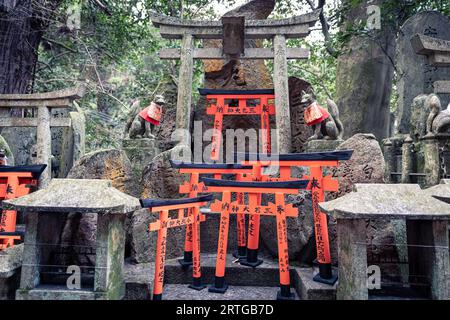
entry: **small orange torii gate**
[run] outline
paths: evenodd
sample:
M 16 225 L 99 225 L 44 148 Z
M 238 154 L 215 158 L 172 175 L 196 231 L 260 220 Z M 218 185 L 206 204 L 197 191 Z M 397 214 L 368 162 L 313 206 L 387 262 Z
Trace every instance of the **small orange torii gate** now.
M 244 166 L 237 164 L 216 164 L 194 163 L 185 163 L 171 160 L 171 167 L 179 169 L 179 173 L 190 174 L 190 180 L 179 187 L 179 194 L 188 194 L 189 197 L 196 197 L 200 193 L 209 193 L 208 188 L 203 182 L 199 182 L 199 174 L 212 174 L 215 179 L 221 179 L 222 175 L 236 175 L 236 181 L 245 181 L 252 173 L 254 169 L 250 166 Z M 245 215 L 238 213 L 237 220 L 238 250 L 233 254 L 237 258 L 245 259 L 247 253 L 246 242 Z M 192 243 L 192 225 L 186 225 L 185 246 L 184 257 L 178 261 L 185 268 L 192 265 L 192 252 L 193 248 Z M 237 200 L 239 203 L 243 203 L 243 193 L 237 193 Z
M 205 195 L 200 197 L 169 200 L 140 199 L 141 207 L 146 208 L 151 212 L 159 212 L 159 220 L 149 225 L 149 230 L 158 232 L 156 248 L 155 269 L 153 293 L 153 300 L 161 300 L 162 296 L 164 280 L 164 270 L 166 249 L 167 229 L 177 227 L 192 225 L 193 261 L 193 282 L 189 287 L 196 290 L 201 290 L 206 286 L 202 286 L 201 277 L 200 250 L 200 239 L 198 226 L 199 222 L 204 221 L 204 216 L 200 214 L 200 206 L 203 206 L 213 199 L 213 195 Z M 169 211 L 178 209 L 178 215 L 176 219 L 169 218 Z M 185 208 L 189 211 L 189 215 L 185 215 Z
M 223 116 L 260 116 L 261 132 L 262 153 L 267 154 L 271 154 L 270 118 L 271 115 L 275 115 L 275 108 L 274 101 L 275 97 L 273 89 L 243 90 L 229 90 L 207 89 L 199 89 L 200 95 L 206 95 L 207 102 L 211 102 L 207 109 L 207 115 L 214 115 L 214 132 L 212 137 L 211 160 L 218 161 L 221 148 L 222 138 Z M 237 101 L 237 106 L 233 104 Z
M 229 222 L 229 218 L 230 214 L 261 215 L 275 216 L 277 221 L 277 230 L 280 284 L 280 290 L 276 299 L 294 299 L 290 289 L 289 261 L 286 222 L 286 217 L 296 217 L 298 214 L 298 209 L 294 208 L 292 204 L 285 204 L 285 194 L 298 194 L 300 189 L 305 189 L 309 182 L 308 180 L 304 180 L 281 182 L 257 182 L 220 180 L 207 178 L 202 178 L 202 180 L 210 192 L 222 193 L 222 199 L 214 202 L 211 206 L 211 210 L 221 213 L 219 232 L 218 248 L 216 262 L 215 282 L 209 289 L 210 292 L 225 293 L 228 287 L 225 281 L 225 270 L 228 240 Z M 231 197 L 231 192 L 249 193 L 249 204 L 242 204 L 236 201 L 232 202 Z M 275 203 L 270 203 L 266 206 L 262 206 L 258 200 L 257 194 L 275 194 Z
M 46 167 L 46 165 L 33 165 L 29 166 L 0 166 L 0 201 L 14 199 L 26 195 L 30 193 L 31 188 L 37 187 L 39 177 Z M 1 212 L 0 225 L 0 251 L 5 249 L 14 245 L 14 240 L 20 240 L 22 235 L 16 231 L 16 224 L 17 212 L 14 210 L 4 210 Z
M 297 179 L 291 177 L 291 167 L 308 167 L 310 172 L 309 176 L 304 175 L 302 178 L 310 181 L 306 189 L 312 191 L 312 199 L 317 255 L 317 260 L 319 264 L 319 272 L 314 278 L 315 281 L 333 285 L 337 280 L 337 275 L 333 273 L 331 262 L 327 221 L 326 215 L 320 211 L 318 204 L 325 201 L 325 192 L 337 192 L 339 188 L 338 181 L 331 176 L 327 175 L 323 176 L 325 167 L 339 167 L 339 161 L 345 161 L 350 159 L 354 150 L 341 150 L 343 151 L 322 152 L 289 154 L 285 154 L 268 156 L 264 154 L 248 154 L 238 153 L 236 156 L 238 160 L 243 159 L 242 164 L 252 166 L 260 172 L 262 167 L 279 167 L 279 178 L 268 178 L 272 181 L 291 181 Z

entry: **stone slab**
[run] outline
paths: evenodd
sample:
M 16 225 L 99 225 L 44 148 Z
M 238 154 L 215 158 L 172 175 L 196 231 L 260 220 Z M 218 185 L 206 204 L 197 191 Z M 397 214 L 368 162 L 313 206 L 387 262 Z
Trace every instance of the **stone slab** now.
M 211 293 L 206 288 L 200 291 L 194 291 L 188 288 L 187 285 L 173 284 L 169 284 L 164 287 L 163 299 L 166 300 L 250 300 L 254 301 L 263 300 L 273 300 L 276 298 L 279 288 L 275 287 L 245 286 L 230 286 L 224 294 Z M 299 300 L 298 295 L 294 292 L 295 296 L 295 300 Z
M 273 300 L 279 287 L 279 279 L 278 262 L 265 256 L 260 257 L 265 261 L 257 269 L 249 268 L 236 263 L 236 259 L 228 254 L 226 268 L 226 281 L 229 285 L 230 295 L 219 295 L 217 299 L 231 299 L 239 297 L 242 299 L 254 299 L 255 293 L 250 292 L 243 295 L 241 288 L 246 288 L 250 291 L 265 293 L 266 298 Z M 154 263 L 137 264 L 125 263 L 124 276 L 126 285 L 125 300 L 150 300 L 153 287 Z M 209 295 L 205 292 L 198 295 L 186 286 L 192 282 L 192 269 L 183 271 L 177 259 L 166 260 L 164 299 L 168 300 L 186 297 L 186 299 L 209 299 Z M 319 271 L 308 268 L 291 267 L 291 276 L 292 290 L 300 299 L 327 300 L 335 299 L 336 285 L 330 286 L 312 281 L 312 277 Z M 202 254 L 202 282 L 206 285 L 212 284 L 214 280 L 215 266 L 215 254 Z M 174 288 L 171 293 L 169 288 Z
M 19 244 L 0 252 L 0 300 L 7 300 L 14 299 L 15 292 L 19 286 L 20 282 L 20 273 L 22 262 L 23 244 Z
M 15 210 L 23 210 L 39 212 L 51 212 L 60 213 L 64 212 L 97 213 L 123 214 L 137 210 L 140 206 L 138 199 L 125 194 L 112 187 L 112 182 L 108 180 L 70 179 L 53 179 L 50 183 L 47 188 L 37 191 L 26 196 L 11 200 L 3 201 L 3 207 Z
M 318 151 L 316 152 L 323 151 L 334 151 L 340 144 L 344 142 L 343 140 L 310 140 L 312 141 L 308 141 L 306 149 L 307 152 L 311 152 Z
M 320 208 L 327 214 L 340 219 L 400 219 L 405 218 L 407 219 L 450 220 L 450 205 L 436 199 L 426 194 L 418 185 L 408 184 L 357 184 L 356 187 L 357 192 L 353 192 L 335 200 L 319 204 Z
M 336 300 L 336 292 L 338 281 L 332 286 L 314 281 L 313 282 L 313 277 L 319 272 L 318 268 L 295 268 L 295 276 L 292 278 L 296 285 L 295 286 L 299 295 L 300 300 Z
M 450 204 L 450 184 L 441 184 L 434 186 L 424 190 L 424 193 L 437 199 L 445 202 Z

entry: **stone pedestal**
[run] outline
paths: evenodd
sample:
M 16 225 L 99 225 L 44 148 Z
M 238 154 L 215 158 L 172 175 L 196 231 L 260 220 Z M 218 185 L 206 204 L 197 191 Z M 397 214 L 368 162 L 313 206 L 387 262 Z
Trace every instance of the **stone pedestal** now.
M 139 180 L 141 178 L 143 170 L 152 160 L 159 152 L 158 148 L 154 139 L 143 138 L 141 139 L 124 139 L 122 143 L 122 148 L 127 155 L 132 165 L 133 173 L 135 177 Z
M 308 141 L 306 148 L 306 152 L 316 152 L 329 151 L 333 151 L 344 141 L 342 140 L 324 140 L 320 139 L 322 140 L 312 140 Z
M 0 300 L 13 300 L 15 296 L 16 291 L 19 286 L 20 278 L 20 272 L 22 264 L 23 244 L 19 244 L 0 252 Z

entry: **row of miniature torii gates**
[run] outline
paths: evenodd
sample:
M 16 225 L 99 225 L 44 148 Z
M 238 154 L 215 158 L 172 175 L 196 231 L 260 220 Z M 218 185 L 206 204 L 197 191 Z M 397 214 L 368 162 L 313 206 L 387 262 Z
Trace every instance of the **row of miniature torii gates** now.
M 311 191 L 319 273 L 313 278 L 317 281 L 333 285 L 338 277 L 332 272 L 326 215 L 319 211 L 318 203 L 325 201 L 325 192 L 338 192 L 338 181 L 323 173 L 325 167 L 337 167 L 340 161 L 349 160 L 353 151 L 289 154 L 291 138 L 287 69 L 287 59 L 308 58 L 309 52 L 301 48 L 286 48 L 286 38 L 300 38 L 309 34 L 309 28 L 316 23 L 320 10 L 309 14 L 281 20 L 256 20 L 246 21 L 241 17 L 222 18 L 222 25 L 218 22 L 186 21 L 168 17 L 152 17 L 155 26 L 159 27 L 163 38 L 182 38 L 182 49 L 163 49 L 160 53 L 161 58 L 181 60 L 178 88 L 177 117 L 176 121 L 177 129 L 188 129 L 190 125 L 193 59 L 274 59 L 274 90 L 200 90 L 201 94 L 206 95 L 209 107 L 206 114 L 215 116 L 211 160 L 218 160 L 223 117 L 237 115 L 259 115 L 261 119 L 262 154 L 238 154 L 234 164 L 209 164 L 172 161 L 172 166 L 184 174 L 190 174 L 190 181 L 180 186 L 179 192 L 189 197 L 175 200 L 141 200 L 141 204 L 151 212 L 159 212 L 159 219 L 150 225 L 150 231 L 158 231 L 156 252 L 153 299 L 162 299 L 167 232 L 168 228 L 186 226 L 185 253 L 180 262 L 184 267 L 193 266 L 193 282 L 191 288 L 198 290 L 204 289 L 201 279 L 200 246 L 200 225 L 206 219 L 199 209 L 214 199 L 212 193 L 220 194 L 221 198 L 210 205 L 211 212 L 220 214 L 215 280 L 209 291 L 223 293 L 227 290 L 225 275 L 230 215 L 237 215 L 238 248 L 235 254 L 243 265 L 256 267 L 263 262 L 258 258 L 259 238 L 259 221 L 261 215 L 270 216 L 276 219 L 280 284 L 279 299 L 293 299 L 290 283 L 286 217 L 298 217 L 298 209 L 285 202 L 285 195 L 297 194 L 302 190 Z M 194 49 L 194 38 L 204 39 L 223 38 L 223 49 Z M 244 38 L 273 38 L 274 48 L 244 48 Z M 278 151 L 271 150 L 269 116 L 276 114 Z M 309 175 L 299 179 L 291 177 L 291 167 L 309 167 Z M 262 204 L 265 193 L 274 195 L 275 203 Z M 269 167 L 276 167 L 280 170 L 277 176 L 267 175 L 265 169 Z M 175 210 L 179 213 L 176 218 L 169 217 L 170 210 Z M 233 175 L 235 180 L 222 180 L 223 175 Z M 231 100 L 238 101 L 237 105 L 226 104 Z M 215 178 L 200 177 L 203 173 Z M 248 233 L 246 229 L 246 216 L 248 216 Z M 186 136 L 185 143 L 189 148 L 190 144 Z

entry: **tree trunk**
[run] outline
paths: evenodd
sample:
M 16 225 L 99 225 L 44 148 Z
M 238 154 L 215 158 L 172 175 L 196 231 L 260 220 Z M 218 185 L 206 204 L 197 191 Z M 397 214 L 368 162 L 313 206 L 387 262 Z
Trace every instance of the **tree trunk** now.
M 353 36 L 347 45 L 346 52 L 339 57 L 336 82 L 337 100 L 341 115 L 341 119 L 344 125 L 345 139 L 357 133 L 373 133 L 379 140 L 388 136 L 390 123 L 390 100 L 394 68 L 393 63 L 395 52 L 395 28 L 381 24 L 381 30 L 371 30 L 368 35 L 361 35 Z M 355 23 L 359 20 L 365 21 L 370 17 L 366 10 L 369 5 L 379 5 L 384 0 L 364 0 L 360 5 L 351 9 L 346 18 L 346 23 Z
M 38 57 L 38 49 L 40 41 L 49 23 L 53 12 L 62 0 L 43 1 L 41 0 L 0 0 L 0 7 L 0 94 L 23 93 L 30 93 L 33 89 L 34 72 Z

